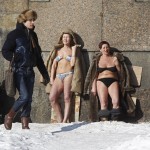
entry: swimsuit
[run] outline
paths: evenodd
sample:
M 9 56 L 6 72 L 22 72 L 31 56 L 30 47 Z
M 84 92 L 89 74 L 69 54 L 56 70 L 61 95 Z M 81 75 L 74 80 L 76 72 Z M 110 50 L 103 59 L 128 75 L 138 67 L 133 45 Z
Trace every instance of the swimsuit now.
M 61 73 L 56 74 L 56 77 L 60 79 L 60 80 L 64 80 L 65 77 L 71 74 L 73 74 L 73 71 L 69 71 L 71 72 Z M 62 59 L 64 58 L 60 56 L 58 56 L 54 59 L 58 62 Z M 66 60 L 70 62 L 71 60 L 71 56 L 69 55 L 65 57 Z
M 106 86 L 107 87 L 108 87 L 114 82 L 118 82 L 118 80 L 114 78 L 101 78 L 96 80 L 99 81 L 103 82 Z M 115 66 L 114 67 L 102 68 L 98 67 L 97 70 L 97 72 L 101 73 L 102 72 L 106 70 L 113 72 L 117 72 L 117 70 Z
M 71 72 L 61 73 L 56 74 L 56 77 L 60 79 L 60 80 L 64 80 L 64 78 L 71 74 L 73 74 L 73 71 L 69 71 Z
M 114 78 L 100 78 L 102 79 L 97 79 L 97 81 L 99 81 L 103 82 L 106 86 L 107 87 L 108 87 L 114 82 L 118 82 L 118 80 Z
M 58 62 L 62 59 L 64 58 L 60 56 L 58 56 L 54 59 Z M 69 55 L 65 57 L 66 60 L 70 62 L 71 60 L 71 56 Z
M 115 66 L 113 67 L 103 68 L 99 67 L 97 68 L 97 72 L 101 73 L 102 72 L 106 70 L 113 72 L 117 72 L 117 70 Z

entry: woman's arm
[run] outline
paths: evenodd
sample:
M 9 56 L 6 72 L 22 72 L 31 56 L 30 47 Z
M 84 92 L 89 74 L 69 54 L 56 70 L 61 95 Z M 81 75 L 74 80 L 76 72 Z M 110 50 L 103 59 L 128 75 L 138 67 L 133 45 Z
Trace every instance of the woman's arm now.
M 96 96 L 97 88 L 97 81 L 98 73 L 96 73 L 96 75 L 92 83 L 92 85 L 91 92 L 92 92 L 94 96 Z
M 57 66 L 58 63 L 57 60 L 54 59 L 53 63 L 52 64 L 51 72 L 50 77 L 50 84 L 53 84 L 55 77 Z
M 96 83 L 96 78 L 95 78 L 92 84 L 92 88 L 91 91 L 94 96 L 96 96 L 97 89 L 96 85 L 97 81 Z
M 71 62 L 70 63 L 72 68 L 75 64 L 76 58 L 76 54 L 77 46 L 76 45 L 72 47 L 72 55 Z

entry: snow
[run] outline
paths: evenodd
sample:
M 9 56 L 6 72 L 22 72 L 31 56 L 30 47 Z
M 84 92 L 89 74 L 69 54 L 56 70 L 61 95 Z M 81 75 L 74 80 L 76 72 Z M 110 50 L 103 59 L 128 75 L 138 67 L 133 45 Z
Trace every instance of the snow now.
M 13 123 L 13 127 L 12 130 L 5 130 L 4 125 L 0 125 L 0 150 L 150 150 L 150 123 L 143 123 L 135 124 L 113 121 L 106 121 L 104 122 L 96 122 L 90 123 L 86 122 L 62 123 L 48 124 L 44 124 L 30 123 L 30 130 L 21 130 L 21 123 Z

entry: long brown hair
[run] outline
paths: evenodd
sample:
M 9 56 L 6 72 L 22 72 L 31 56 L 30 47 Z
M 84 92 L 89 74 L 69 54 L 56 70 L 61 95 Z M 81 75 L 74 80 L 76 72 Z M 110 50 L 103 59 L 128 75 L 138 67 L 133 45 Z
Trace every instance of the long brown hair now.
M 63 42 L 62 39 L 64 34 L 68 34 L 69 35 L 71 40 L 70 41 L 70 46 L 74 46 L 76 43 L 75 44 L 74 39 L 72 35 L 73 34 L 71 34 L 68 32 L 63 32 L 61 36 L 60 37 L 58 44 L 62 44 L 63 46 Z

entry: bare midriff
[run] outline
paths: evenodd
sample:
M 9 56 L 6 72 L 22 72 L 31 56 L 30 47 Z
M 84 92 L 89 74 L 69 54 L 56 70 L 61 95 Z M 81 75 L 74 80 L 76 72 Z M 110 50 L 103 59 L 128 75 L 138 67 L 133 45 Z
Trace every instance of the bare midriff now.
M 70 64 L 70 62 L 65 59 L 63 59 L 59 61 L 57 67 L 56 74 L 64 73 L 72 71 L 73 69 Z
M 105 78 L 111 78 L 118 79 L 118 75 L 117 72 L 113 72 L 106 70 L 107 71 L 103 71 L 103 72 L 98 74 L 98 79 Z

